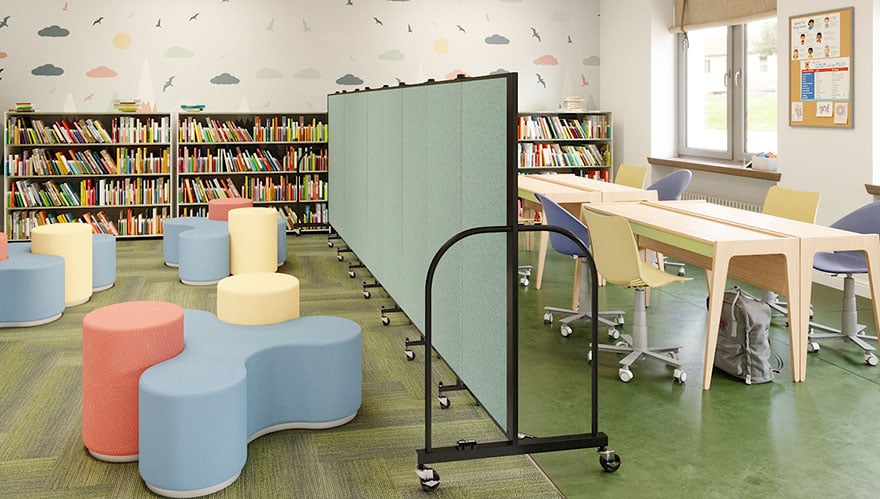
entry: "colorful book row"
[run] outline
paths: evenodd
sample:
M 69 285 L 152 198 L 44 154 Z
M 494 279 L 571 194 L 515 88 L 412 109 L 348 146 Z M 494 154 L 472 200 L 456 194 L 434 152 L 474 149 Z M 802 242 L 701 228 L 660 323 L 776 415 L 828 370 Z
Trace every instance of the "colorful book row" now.
M 135 148 L 117 147 L 112 154 L 106 149 L 95 151 L 90 149 L 61 151 L 51 151 L 44 148 L 36 148 L 8 155 L 5 161 L 6 176 L 63 175 L 129 174 L 160 174 L 169 172 L 169 152 L 167 148 L 156 150 L 144 147 Z
M 556 143 L 519 143 L 518 148 L 520 168 L 533 167 L 598 167 L 610 165 L 610 151 L 607 145 L 602 152 L 595 144 L 567 145 Z
M 326 148 L 322 148 L 316 151 L 312 148 L 296 147 L 290 146 L 279 161 L 269 149 L 256 148 L 253 152 L 247 150 L 243 150 L 239 147 L 231 148 L 219 148 L 214 150 L 197 147 L 183 147 L 178 153 L 178 171 L 186 173 L 218 173 L 241 172 L 296 171 L 327 171 L 328 165 Z
M 328 135 L 328 125 L 314 118 L 308 121 L 303 115 L 298 118 L 286 117 L 275 117 L 266 119 L 264 125 L 264 119 L 258 116 L 254 118 L 254 125 L 251 131 L 230 119 L 223 121 L 215 118 L 203 117 L 204 125 L 197 117 L 189 116 L 180 120 L 178 127 L 178 140 L 182 143 L 215 143 L 238 142 L 326 142 Z
M 124 205 L 129 206 L 151 204 L 170 204 L 170 183 L 164 178 L 156 178 L 150 179 L 137 177 L 124 179 L 83 179 L 78 186 L 73 182 L 58 183 L 54 180 L 40 181 L 19 180 L 10 183 L 6 198 L 6 206 L 10 208 L 101 206 L 113 205 L 118 206 Z
M 104 143 L 108 144 L 153 143 L 171 143 L 170 117 L 164 116 L 159 118 L 130 116 L 111 117 L 109 131 L 101 121 L 95 118 L 83 119 L 60 119 L 48 126 L 43 120 L 29 117 L 10 117 L 7 122 L 5 143 L 13 145 L 85 144 Z
M 242 178 L 238 184 L 231 178 L 183 178 L 182 188 L 178 192 L 178 203 L 206 203 L 212 199 L 238 197 L 246 197 L 258 202 L 327 201 L 328 183 L 316 175 L 293 179 L 283 176 L 274 177 L 270 176 Z
M 518 124 L 518 140 L 574 140 L 607 139 L 611 137 L 610 123 L 606 115 L 588 115 L 580 119 L 555 116 L 520 116 Z
M 10 212 L 6 220 L 7 233 L 11 239 L 29 239 L 33 228 L 46 224 L 80 222 L 91 225 L 94 233 L 105 233 L 117 236 L 153 236 L 163 234 L 163 221 L 169 217 L 169 211 L 167 207 L 138 210 L 120 210 L 114 222 L 103 209 L 94 213 L 90 212 L 84 212 L 75 214 L 71 212 L 61 213 L 56 213 L 45 210 L 23 211 Z

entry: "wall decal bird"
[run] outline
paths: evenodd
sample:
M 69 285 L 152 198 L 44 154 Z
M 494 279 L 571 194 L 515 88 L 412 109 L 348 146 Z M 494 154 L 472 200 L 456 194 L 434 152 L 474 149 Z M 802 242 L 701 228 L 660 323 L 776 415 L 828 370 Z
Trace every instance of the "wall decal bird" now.
M 0 21 L 0 28 L 7 27 L 8 27 L 8 20 L 9 20 L 11 16 L 8 15 L 4 17 L 2 21 Z
M 532 35 L 532 37 L 537 38 L 538 41 L 541 42 L 541 38 L 539 33 L 538 33 L 534 27 L 531 27 Z
M 162 91 L 165 92 L 168 88 L 173 86 L 173 81 L 175 77 L 174 75 L 170 77 L 169 77 L 165 83 L 164 83 Z
M 94 20 L 92 24 L 93 26 L 98 24 L 102 23 L 102 22 L 104 18 L 105 17 L 101 16 Z
M 376 23 L 380 25 L 384 25 L 382 21 L 379 19 L 375 17 L 373 17 L 373 18 Z
M 200 13 L 197 12 L 189 18 L 189 21 L 193 21 L 197 20 L 198 17 Z
M 536 73 L 537 78 L 537 82 L 543 86 L 545 89 L 546 87 L 546 83 L 540 74 Z

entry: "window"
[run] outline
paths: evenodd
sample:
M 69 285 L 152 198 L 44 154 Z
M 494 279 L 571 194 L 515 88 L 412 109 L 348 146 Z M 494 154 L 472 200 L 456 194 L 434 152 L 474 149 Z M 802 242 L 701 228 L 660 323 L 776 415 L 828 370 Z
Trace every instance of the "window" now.
M 679 62 L 679 154 L 734 161 L 741 161 L 744 156 L 760 152 L 777 152 L 777 89 L 776 18 L 771 18 L 740 25 L 710 28 L 688 31 L 686 44 L 682 35 Z

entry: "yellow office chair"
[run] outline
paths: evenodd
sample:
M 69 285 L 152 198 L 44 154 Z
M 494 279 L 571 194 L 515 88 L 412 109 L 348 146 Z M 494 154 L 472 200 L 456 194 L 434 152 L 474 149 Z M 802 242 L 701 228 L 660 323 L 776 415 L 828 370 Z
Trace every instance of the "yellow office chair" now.
M 687 373 L 683 370 L 683 363 L 678 360 L 679 346 L 648 347 L 647 335 L 645 290 L 650 287 L 658 287 L 673 283 L 686 281 L 690 279 L 661 271 L 644 262 L 641 258 L 629 223 L 624 217 L 608 216 L 584 210 L 583 214 L 589 231 L 592 252 L 598 272 L 611 284 L 635 288 L 634 310 L 632 335 L 621 334 L 622 341 L 615 345 L 597 344 L 598 351 L 608 351 L 628 354 L 620 361 L 619 378 L 624 382 L 628 382 L 634 377 L 630 365 L 642 357 L 652 357 L 661 361 L 674 368 L 673 376 L 676 381 L 685 382 Z M 592 355 L 587 358 L 592 362 Z
M 808 223 L 814 223 L 817 215 L 820 193 L 813 191 L 803 191 L 776 186 L 772 186 L 768 191 L 763 204 L 762 213 Z M 777 293 L 767 290 L 762 291 L 762 301 L 766 303 L 774 310 L 787 316 L 787 303 L 779 301 Z
M 644 184 L 647 173 L 647 167 L 646 167 L 623 163 L 618 166 L 614 183 L 628 186 L 640 189 L 644 187 Z

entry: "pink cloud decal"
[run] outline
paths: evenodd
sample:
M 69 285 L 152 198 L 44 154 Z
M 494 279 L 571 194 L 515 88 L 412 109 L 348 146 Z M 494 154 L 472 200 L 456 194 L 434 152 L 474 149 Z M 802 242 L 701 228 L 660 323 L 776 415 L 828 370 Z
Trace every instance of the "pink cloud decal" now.
M 544 55 L 534 60 L 533 63 L 537 65 L 559 65 L 558 60 L 554 56 L 547 54 L 549 55 Z
M 9 55 L 6 52 L 0 51 L 0 59 L 6 58 Z
M 94 78 L 113 78 L 119 75 L 118 73 L 111 69 L 105 66 L 99 66 L 92 69 L 86 73 L 86 76 Z
M 460 76 L 468 77 L 469 75 L 467 73 L 460 69 L 456 69 L 451 72 L 446 74 L 445 76 L 447 80 L 453 80 Z

